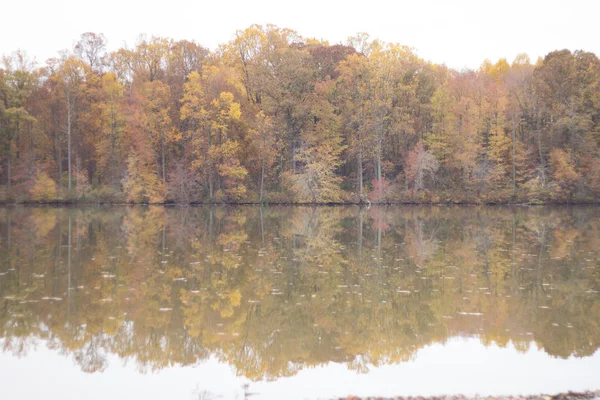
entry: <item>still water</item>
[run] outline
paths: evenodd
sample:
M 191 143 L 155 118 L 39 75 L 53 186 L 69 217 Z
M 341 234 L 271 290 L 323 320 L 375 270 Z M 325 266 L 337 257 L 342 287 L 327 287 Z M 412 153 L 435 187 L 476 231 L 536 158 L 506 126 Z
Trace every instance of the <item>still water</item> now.
M 600 208 L 590 207 L 372 207 L 266 207 L 123 207 L 45 208 L 10 207 L 0 209 L 0 393 L 1 399 L 236 399 L 324 399 L 351 395 L 376 396 L 455 394 L 527 394 L 600 389 Z

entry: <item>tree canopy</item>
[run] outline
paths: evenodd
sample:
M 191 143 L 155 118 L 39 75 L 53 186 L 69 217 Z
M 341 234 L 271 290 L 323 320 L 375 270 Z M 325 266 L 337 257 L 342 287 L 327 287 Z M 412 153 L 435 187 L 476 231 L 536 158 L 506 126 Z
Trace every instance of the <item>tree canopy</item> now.
M 600 193 L 600 61 L 594 53 L 558 49 L 533 62 L 524 54 L 513 60 L 483 61 L 479 69 L 459 71 L 421 59 L 413 49 L 396 43 L 384 43 L 361 33 L 341 45 L 304 37 L 289 29 L 255 25 L 235 33 L 233 39 L 212 52 L 193 41 L 141 36 L 134 45 L 109 52 L 103 34 L 85 32 L 72 49 L 37 66 L 21 50 L 4 57 L 0 66 L 0 178 L 3 201 L 54 200 L 156 202 L 366 202 L 460 202 L 483 203 L 508 202 L 596 202 Z M 52 187 L 51 193 L 39 196 L 42 187 Z

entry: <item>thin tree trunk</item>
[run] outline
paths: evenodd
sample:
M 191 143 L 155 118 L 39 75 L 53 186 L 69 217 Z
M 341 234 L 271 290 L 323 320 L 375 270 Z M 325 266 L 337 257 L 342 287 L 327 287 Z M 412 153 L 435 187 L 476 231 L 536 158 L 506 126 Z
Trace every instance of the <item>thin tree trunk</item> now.
M 513 191 L 513 199 L 516 198 L 516 175 L 515 154 L 516 129 L 517 125 L 517 124 L 515 120 L 515 117 L 513 117 L 512 125 L 512 169 Z
M 9 147 L 7 158 L 7 189 L 9 195 L 11 191 L 11 158 L 10 149 Z
M 55 122 L 54 127 L 56 130 L 55 143 L 57 150 L 58 171 L 59 175 L 59 185 L 62 189 L 62 174 L 63 170 L 62 161 L 62 145 L 61 140 L 60 117 L 60 110 L 59 105 L 57 100 L 57 105 L 56 110 L 54 122 Z
M 379 134 L 377 140 L 377 149 L 376 170 L 376 174 L 378 191 L 380 198 L 377 200 L 382 200 L 383 196 L 382 177 L 381 157 L 382 147 L 381 149 L 382 143 L 381 134 Z
M 380 182 L 382 178 L 381 156 L 382 148 L 381 150 L 382 142 L 381 135 L 379 135 L 377 141 L 377 158 L 376 163 L 377 161 L 376 168 L 377 180 Z
M 296 146 L 296 142 L 297 141 L 293 140 L 292 145 L 292 171 L 295 175 L 296 174 L 297 170 L 296 151 L 297 152 Z
M 265 149 L 265 145 L 263 142 L 263 147 L 261 161 L 261 170 L 260 189 L 260 200 L 258 201 L 262 202 L 263 201 L 264 189 L 264 181 L 265 161 L 265 154 L 264 156 Z
M 73 217 L 69 216 L 68 233 L 68 258 L 67 262 L 68 272 L 68 278 L 67 299 L 68 297 L 67 306 L 67 319 L 71 318 L 70 317 L 71 301 L 71 257 L 72 235 L 72 218 Z
M 60 134 L 57 134 L 58 150 L 58 160 L 59 180 L 59 185 L 62 189 L 62 172 L 63 174 L 62 167 L 62 147 L 60 141 Z
M 67 89 L 66 93 L 67 103 L 67 125 L 68 147 L 68 189 L 70 193 L 72 186 L 71 161 L 71 96 L 70 89 Z
M 111 141 L 110 166 L 109 164 L 110 172 L 110 185 L 113 186 L 115 181 L 115 170 L 116 160 L 115 151 L 116 143 L 115 145 L 116 135 L 116 122 L 113 118 L 112 130 Z
M 7 227 L 7 243 L 8 253 L 8 257 L 10 260 L 11 250 L 11 239 L 12 221 L 10 211 L 10 209 L 7 214 L 7 220 L 8 218 Z M 10 266 L 10 262 L 9 260 L 9 264 Z
M 359 260 L 362 261 L 362 257 L 363 237 L 363 209 L 362 207 L 357 211 L 359 212 L 358 221 L 358 240 L 359 256 Z
M 546 179 L 545 178 L 545 169 L 546 167 L 542 149 L 541 140 L 540 123 L 540 119 L 539 110 L 538 110 L 536 118 L 536 129 L 537 143 L 540 160 L 541 165 L 542 185 L 545 186 Z
M 213 173 L 212 169 L 213 167 L 210 162 L 208 162 L 209 166 L 208 170 L 209 192 L 209 196 L 210 200 L 212 200 L 214 196 L 213 181 L 212 177 Z M 208 136 L 207 159 L 208 161 L 208 153 L 210 150 L 211 145 L 212 141 L 211 136 L 211 129 L 209 125 L 208 130 Z
M 378 183 L 380 194 L 381 196 L 382 185 L 382 181 L 381 183 L 382 177 L 382 147 L 384 128 L 384 114 L 382 110 L 378 136 L 377 134 L 376 165 L 376 176 Z
M 575 113 L 574 106 L 571 102 L 570 109 L 570 154 L 572 158 L 574 158 L 575 150 L 575 124 L 574 119 Z
M 261 249 L 264 248 L 265 244 L 264 235 L 264 229 L 263 212 L 263 208 L 264 207 L 260 206 L 259 211 L 260 220 L 261 238 Z
M 358 197 L 359 203 L 362 203 L 363 189 L 363 167 L 362 152 L 362 148 L 359 149 L 358 159 L 358 163 L 357 180 L 358 180 L 357 185 Z
M 165 160 L 164 138 L 164 137 L 165 136 L 161 135 L 161 161 L 162 173 L 162 177 L 163 183 L 166 182 Z

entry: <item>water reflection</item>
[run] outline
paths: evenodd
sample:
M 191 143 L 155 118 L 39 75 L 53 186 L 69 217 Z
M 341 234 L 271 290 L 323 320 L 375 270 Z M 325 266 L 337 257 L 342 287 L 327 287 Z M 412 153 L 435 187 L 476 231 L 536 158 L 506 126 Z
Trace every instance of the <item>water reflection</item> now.
M 73 357 L 82 370 L 89 372 L 105 371 L 112 355 L 135 360 L 140 371 L 154 370 L 174 365 L 191 365 L 212 356 L 235 367 L 239 374 L 254 380 L 290 376 L 307 367 L 339 361 L 358 371 L 367 371 L 369 367 L 406 361 L 425 346 L 459 336 L 477 337 L 483 344 L 512 345 L 524 352 L 532 343 L 558 358 L 591 356 L 600 346 L 600 208 L 406 207 L 360 209 L 351 207 L 337 208 L 274 207 L 202 208 L 125 207 L 119 208 L 0 208 L 0 334 L 4 352 L 21 356 L 35 351 L 35 343 L 40 341 Z

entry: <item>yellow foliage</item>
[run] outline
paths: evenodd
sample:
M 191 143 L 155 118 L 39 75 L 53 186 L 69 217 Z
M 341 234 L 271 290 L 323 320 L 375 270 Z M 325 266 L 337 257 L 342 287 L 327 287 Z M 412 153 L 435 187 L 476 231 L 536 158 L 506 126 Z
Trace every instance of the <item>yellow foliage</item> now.
M 568 153 L 561 149 L 554 149 L 550 154 L 549 161 L 554 171 L 553 176 L 558 186 L 557 190 L 559 195 L 569 196 L 572 192 L 575 186 L 581 178 L 581 176 L 577 171 L 574 161 Z
M 219 148 L 214 148 L 214 151 L 219 153 L 218 156 L 223 160 L 219 168 L 219 174 L 223 179 L 226 187 L 224 192 L 229 200 L 242 200 L 245 195 L 247 190 L 243 182 L 249 172 L 240 163 L 237 157 L 237 154 L 239 150 L 239 143 L 231 140 L 229 140 Z
M 32 200 L 40 202 L 49 202 L 57 200 L 57 188 L 56 183 L 53 179 L 49 177 L 47 173 L 42 171 L 38 171 L 35 178 L 34 183 L 30 193 Z
M 164 201 L 164 189 L 162 184 L 154 172 L 140 158 L 137 154 L 133 153 L 128 157 L 127 164 L 127 175 L 123 181 L 123 189 L 127 197 L 127 202 L 138 203 L 158 203 Z
M 553 175 L 556 180 L 562 183 L 570 184 L 574 184 L 581 177 L 576 170 L 572 159 L 564 150 L 560 149 L 554 149 L 550 154 L 550 162 L 554 170 L 554 174 Z
M 193 72 L 188 75 L 188 80 L 184 85 L 184 94 L 181 100 L 182 105 L 180 113 L 180 120 L 201 120 L 205 117 L 206 113 L 204 101 L 204 91 L 201 80 L 200 74 L 196 72 Z

